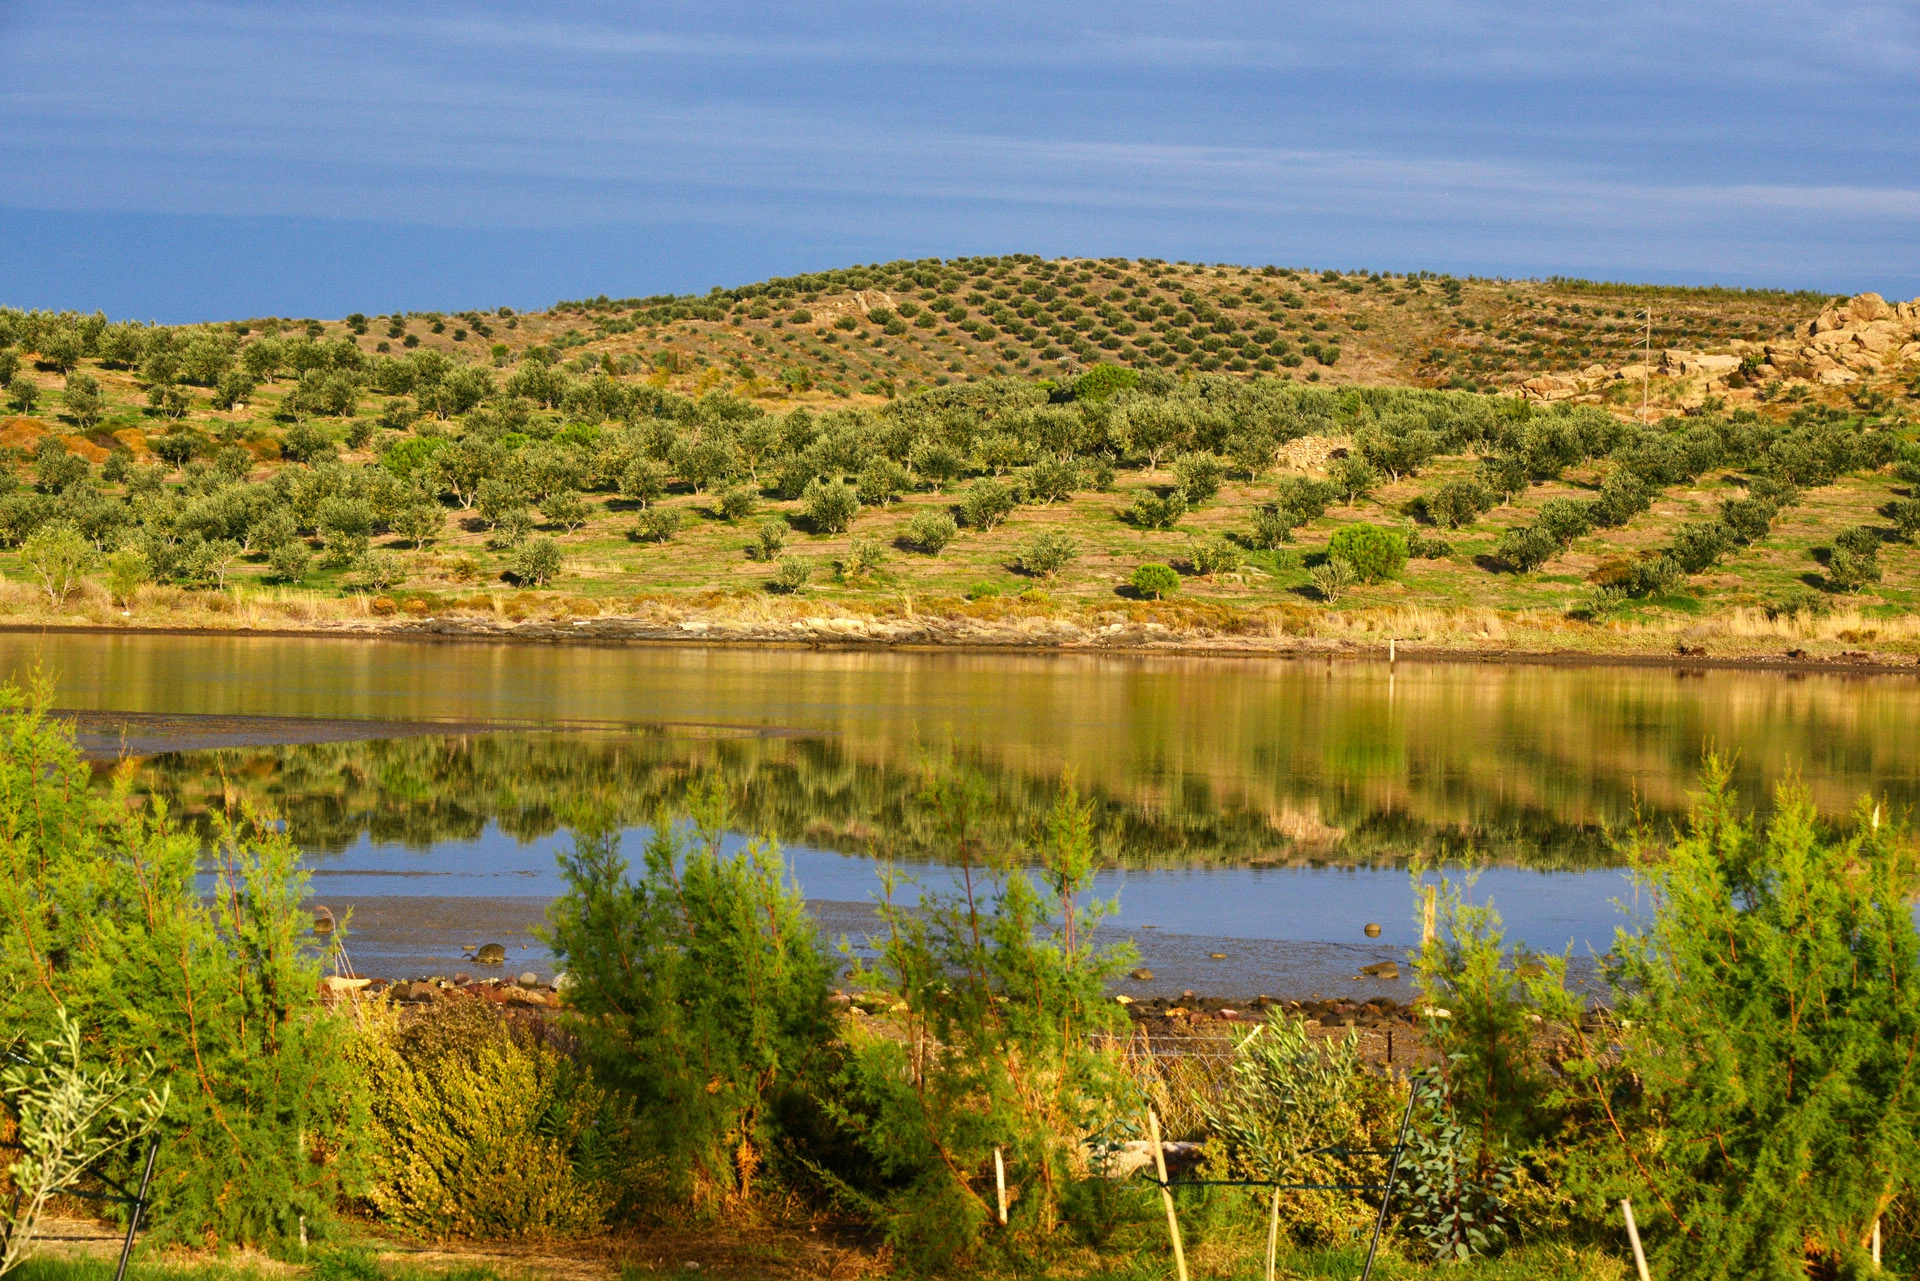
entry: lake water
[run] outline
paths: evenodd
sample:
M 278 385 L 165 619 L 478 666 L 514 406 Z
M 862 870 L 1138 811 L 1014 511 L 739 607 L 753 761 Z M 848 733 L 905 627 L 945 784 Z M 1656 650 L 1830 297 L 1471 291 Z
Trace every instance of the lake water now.
M 529 930 L 560 886 L 554 859 L 573 816 L 591 810 L 631 831 L 634 850 L 657 813 L 683 810 L 689 788 L 722 785 L 740 831 L 777 836 L 826 929 L 858 940 L 869 921 L 878 860 L 901 863 L 934 888 L 951 880 L 953 859 L 920 799 L 929 771 L 964 774 L 977 793 L 979 856 L 1021 860 L 1045 808 L 1068 777 L 1095 803 L 1103 866 L 1098 890 L 1120 901 L 1109 935 L 1134 939 L 1157 978 L 1132 990 L 1290 991 L 1378 990 L 1351 977 L 1367 961 L 1400 956 L 1417 935 L 1408 867 L 1415 858 L 1483 864 L 1473 895 L 1494 898 L 1516 939 L 1583 957 L 1605 949 L 1633 887 L 1620 870 L 1616 839 L 1635 817 L 1661 825 L 1678 820 L 1706 749 L 1732 757 L 1742 794 L 1764 808 L 1769 781 L 1794 776 L 1834 815 L 1868 792 L 1902 809 L 1920 796 L 1920 685 L 1910 676 L 1809 675 L 1652 669 L 1089 656 L 439 644 L 337 639 L 8 634 L 0 637 L 0 669 L 19 677 L 37 666 L 54 682 L 58 707 L 95 713 L 81 725 L 93 747 L 144 754 L 148 782 L 191 815 L 241 792 L 276 807 L 311 854 L 317 900 L 355 912 L 354 957 L 368 973 L 452 972 L 465 944 L 508 942 L 513 968 L 551 969 Z

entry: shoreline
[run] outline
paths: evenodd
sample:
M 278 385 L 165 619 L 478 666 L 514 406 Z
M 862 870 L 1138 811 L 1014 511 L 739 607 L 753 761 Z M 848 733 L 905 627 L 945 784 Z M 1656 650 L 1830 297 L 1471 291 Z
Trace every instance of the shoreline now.
M 1812 652 L 1813 640 L 1784 651 L 1756 644 L 1739 647 L 1743 652 L 1711 652 L 1705 642 L 1690 645 L 1682 632 L 1665 653 L 1646 645 L 1592 649 L 1436 643 L 1395 637 L 1365 643 L 1348 637 L 1180 635 L 1165 627 L 1095 630 L 1065 622 L 1043 631 L 939 618 L 885 620 L 838 615 L 781 626 L 749 626 L 693 619 L 670 625 L 635 619 L 542 620 L 508 624 L 463 620 L 367 619 L 326 626 L 213 626 L 145 624 L 0 623 L 0 634 L 213 637 L 387 641 L 448 644 L 574 645 L 592 647 L 731 648 L 859 653 L 1103 655 L 1176 658 L 1256 658 L 1422 664 L 1478 663 L 1520 666 L 1665 668 L 1692 671 L 1727 670 L 1868 675 L 1920 674 L 1920 654 L 1853 649 Z

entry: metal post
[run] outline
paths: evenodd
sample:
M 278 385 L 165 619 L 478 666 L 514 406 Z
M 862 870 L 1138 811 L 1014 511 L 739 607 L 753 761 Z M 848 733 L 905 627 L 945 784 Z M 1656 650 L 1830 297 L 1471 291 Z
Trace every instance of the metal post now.
M 1390 1167 L 1375 1228 L 1363 1269 L 1361 1281 L 1370 1281 L 1371 1269 L 1375 1260 L 1378 1245 L 1388 1214 L 1391 1196 L 1413 1110 L 1418 1097 L 1419 1089 L 1418 1083 L 1409 1077 L 1409 1099 L 1392 1153 Z
M 149 1141 L 143 1173 L 138 1192 L 131 1204 L 127 1229 L 117 1266 L 114 1281 L 124 1281 L 125 1275 L 139 1225 L 146 1203 L 157 1155 L 158 1141 L 156 1137 Z

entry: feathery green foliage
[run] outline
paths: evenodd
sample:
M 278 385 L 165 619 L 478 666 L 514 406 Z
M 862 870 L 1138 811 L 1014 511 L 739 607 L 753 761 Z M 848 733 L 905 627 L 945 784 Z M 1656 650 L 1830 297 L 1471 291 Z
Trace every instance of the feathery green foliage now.
M 639 878 L 630 880 L 617 833 L 576 827 L 575 847 L 560 860 L 569 890 L 549 908 L 549 942 L 568 968 L 568 1024 L 597 1083 L 621 1096 L 642 1142 L 661 1157 L 669 1195 L 706 1207 L 752 1196 L 756 1173 L 779 1153 L 783 1116 L 823 1064 L 832 1028 L 826 1001 L 831 968 L 775 844 L 757 841 L 730 855 L 723 848 L 725 795 L 716 788 L 695 799 L 691 841 L 662 814 L 655 822 Z

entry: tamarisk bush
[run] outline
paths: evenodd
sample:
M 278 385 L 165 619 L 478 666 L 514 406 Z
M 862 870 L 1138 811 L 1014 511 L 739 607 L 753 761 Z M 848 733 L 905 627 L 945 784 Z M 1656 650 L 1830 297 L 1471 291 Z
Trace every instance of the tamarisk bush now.
M 1092 810 L 1068 785 L 1049 812 L 1040 838 L 1044 891 L 1024 871 L 982 865 L 975 829 L 988 796 L 981 779 L 956 765 L 930 767 L 921 803 L 961 867 L 961 891 L 923 895 L 915 907 L 897 900 L 898 882 L 888 873 L 875 961 L 855 964 L 855 983 L 892 1001 L 903 1038 L 853 1034 L 837 1116 L 870 1156 L 883 1185 L 868 1198 L 895 1249 L 914 1267 L 944 1267 L 976 1256 L 994 1209 L 994 1152 L 1002 1150 L 1012 1198 L 1011 1239 L 1037 1249 L 1061 1227 L 1071 1189 L 1089 1173 L 1081 1139 L 1111 1123 L 1122 1079 L 1118 1051 L 1091 1039 L 1125 1023 L 1121 1007 L 1103 998 L 1104 984 L 1134 962 L 1131 945 L 1102 949 L 1092 946 L 1092 929 L 1113 905 L 1084 902 L 1095 864 Z
M 663 813 L 655 821 L 639 877 L 630 879 L 617 832 L 577 826 L 574 849 L 560 858 L 568 890 L 550 909 L 548 941 L 569 972 L 568 1021 L 595 1083 L 620 1095 L 643 1142 L 662 1162 L 667 1195 L 707 1209 L 751 1199 L 757 1175 L 781 1150 L 783 1118 L 802 1106 L 809 1073 L 818 1072 L 832 1029 L 827 1003 L 831 967 L 776 845 L 759 840 L 729 854 L 722 846 L 727 814 L 724 794 L 715 786 L 694 799 L 692 839 Z

